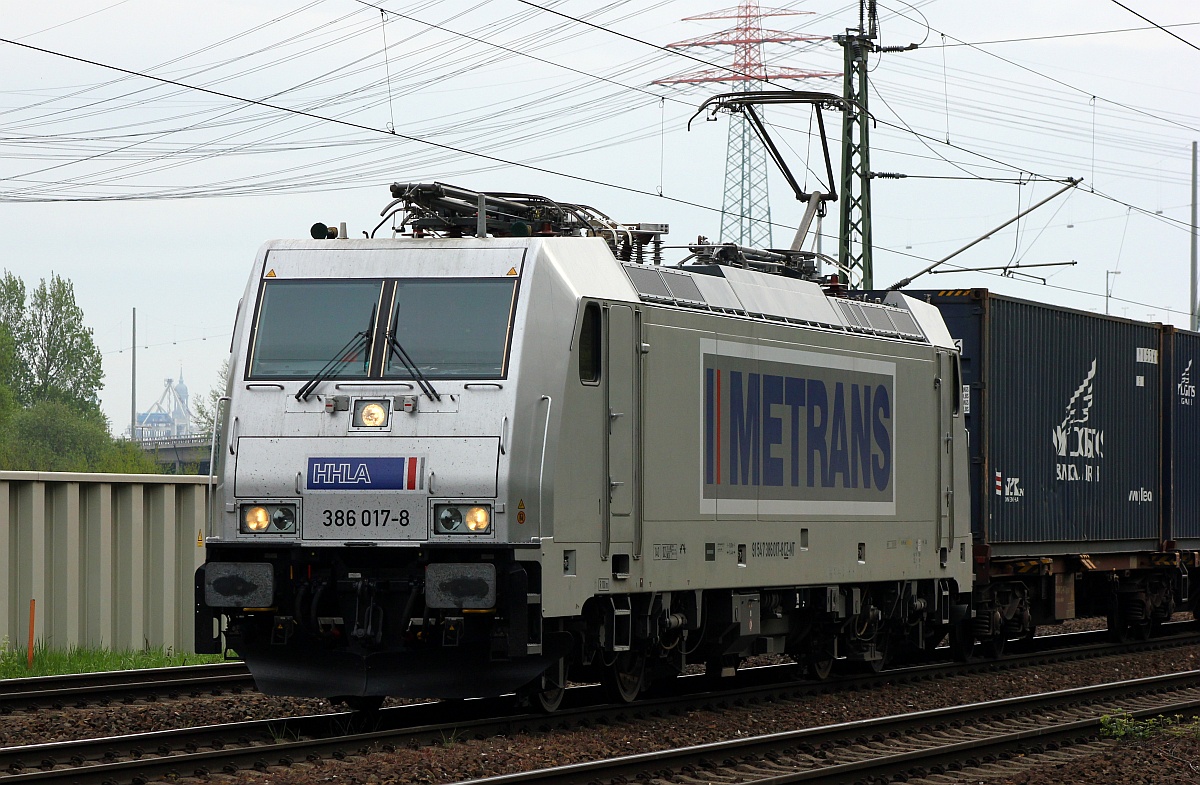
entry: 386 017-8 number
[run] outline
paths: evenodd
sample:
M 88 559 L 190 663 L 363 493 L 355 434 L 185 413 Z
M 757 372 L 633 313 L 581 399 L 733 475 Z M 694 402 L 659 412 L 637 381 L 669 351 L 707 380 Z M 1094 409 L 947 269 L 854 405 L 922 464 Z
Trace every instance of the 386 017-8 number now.
M 326 509 L 321 512 L 323 517 L 322 524 L 327 527 L 385 527 L 392 523 L 407 527 L 410 523 L 410 515 L 408 510 L 398 510 L 395 515 L 391 509 Z

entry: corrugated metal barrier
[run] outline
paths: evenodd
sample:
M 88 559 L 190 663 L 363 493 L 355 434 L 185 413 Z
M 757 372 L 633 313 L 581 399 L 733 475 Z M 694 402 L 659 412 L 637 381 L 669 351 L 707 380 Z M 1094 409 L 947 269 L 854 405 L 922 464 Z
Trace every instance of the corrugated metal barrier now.
M 75 645 L 119 649 L 162 647 L 178 652 L 193 651 L 193 575 L 205 556 L 201 537 L 205 528 L 207 476 L 195 476 L 0 472 L 0 636 L 7 636 L 11 646 L 24 646 L 29 630 L 30 600 L 36 600 L 34 637 L 57 650 Z

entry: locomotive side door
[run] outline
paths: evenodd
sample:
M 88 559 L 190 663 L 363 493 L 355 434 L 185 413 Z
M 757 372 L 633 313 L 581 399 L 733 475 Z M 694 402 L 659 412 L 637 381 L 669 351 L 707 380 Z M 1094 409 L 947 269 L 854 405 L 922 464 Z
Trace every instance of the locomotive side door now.
M 937 353 L 937 439 L 937 544 L 942 565 L 946 564 L 949 552 L 953 545 L 955 521 L 954 515 L 955 461 L 954 441 L 959 424 L 958 417 L 961 404 L 961 381 L 957 354 L 938 348 Z
M 638 331 L 634 309 L 626 305 L 612 305 L 607 310 L 604 352 L 607 372 L 605 385 L 608 423 L 606 453 L 608 483 L 607 506 L 601 549 L 602 557 L 608 559 L 614 543 L 629 543 L 636 548 L 634 527 L 637 473 L 636 466 L 637 424 L 640 418 L 637 409 L 640 364 Z

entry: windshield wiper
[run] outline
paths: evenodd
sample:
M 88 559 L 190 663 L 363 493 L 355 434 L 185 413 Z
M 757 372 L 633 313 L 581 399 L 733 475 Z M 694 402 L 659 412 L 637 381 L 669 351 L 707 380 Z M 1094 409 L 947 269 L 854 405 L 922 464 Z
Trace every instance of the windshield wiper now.
M 418 384 L 423 392 L 432 400 L 441 401 L 440 396 L 429 381 L 416 365 L 395 336 L 397 323 L 398 313 L 386 335 L 389 348 L 390 355 L 396 357 Z
M 364 349 L 364 371 L 369 364 L 371 354 L 370 349 L 375 327 L 376 310 L 373 306 L 368 326 L 365 331 L 355 333 L 347 343 L 310 379 L 302 386 L 295 396 L 297 400 L 306 401 L 316 387 L 324 380 L 339 375 L 345 366 L 345 359 L 349 351 L 354 356 Z

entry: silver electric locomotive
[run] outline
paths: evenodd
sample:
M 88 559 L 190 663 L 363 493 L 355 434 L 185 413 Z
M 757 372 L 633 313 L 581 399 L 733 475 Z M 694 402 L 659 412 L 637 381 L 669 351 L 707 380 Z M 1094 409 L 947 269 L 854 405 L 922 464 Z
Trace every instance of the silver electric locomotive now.
M 220 410 L 206 563 L 197 575 L 197 639 L 206 651 L 235 651 L 266 693 L 331 697 L 368 705 L 387 695 L 457 697 L 517 692 L 553 709 L 568 678 L 603 681 L 622 700 L 695 662 L 726 673 L 751 653 L 784 653 L 824 676 L 835 659 L 877 668 L 901 648 L 923 648 L 970 624 L 971 558 L 966 446 L 957 350 L 936 308 L 896 292 L 881 300 L 848 299 L 823 287 L 811 253 L 758 251 L 699 242 L 682 264 L 663 264 L 662 225 L 620 225 L 590 208 L 517 194 L 480 194 L 439 184 L 393 184 L 398 229 L 391 239 L 329 238 L 268 243 L 259 253 L 237 318 L 228 394 Z

